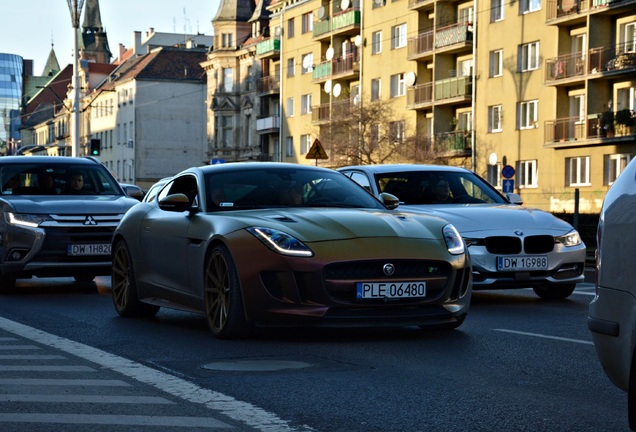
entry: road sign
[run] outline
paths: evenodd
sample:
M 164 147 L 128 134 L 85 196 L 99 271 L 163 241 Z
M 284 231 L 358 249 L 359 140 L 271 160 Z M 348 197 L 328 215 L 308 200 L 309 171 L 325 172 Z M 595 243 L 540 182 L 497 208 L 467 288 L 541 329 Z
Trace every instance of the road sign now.
M 512 166 L 508 165 L 507 165 L 503 167 L 502 172 L 502 176 L 507 179 L 508 179 L 512 178 L 515 174 L 515 170 Z
M 306 159 L 328 159 L 328 157 L 326 153 L 319 140 L 317 139 L 316 138 L 306 156 Z
M 503 193 L 514 193 L 514 180 L 512 179 L 504 179 L 502 182 L 502 189 Z
M 218 164 L 222 164 L 226 162 L 226 160 L 225 159 L 221 159 L 213 158 L 211 161 L 211 165 Z

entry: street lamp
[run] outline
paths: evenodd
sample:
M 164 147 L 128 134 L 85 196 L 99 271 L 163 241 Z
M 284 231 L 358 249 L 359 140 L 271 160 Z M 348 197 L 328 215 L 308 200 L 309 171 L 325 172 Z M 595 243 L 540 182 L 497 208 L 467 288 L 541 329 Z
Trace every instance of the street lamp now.
M 80 101 L 79 68 L 78 37 L 80 17 L 84 2 L 84 0 L 67 0 L 71 17 L 73 29 L 73 78 L 72 82 L 73 100 L 72 118 L 73 126 L 71 130 L 72 152 L 72 157 L 79 157 L 80 122 L 80 111 L 79 107 Z

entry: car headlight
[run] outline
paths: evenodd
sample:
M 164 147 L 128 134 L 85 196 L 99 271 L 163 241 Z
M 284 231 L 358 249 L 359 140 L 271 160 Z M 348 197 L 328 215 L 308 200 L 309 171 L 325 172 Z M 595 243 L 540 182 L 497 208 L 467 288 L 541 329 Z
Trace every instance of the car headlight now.
M 29 227 L 37 227 L 43 222 L 51 220 L 50 216 L 46 215 L 29 214 L 25 214 L 9 212 L 5 212 L 5 219 L 7 223 L 15 225 L 19 225 Z
M 284 232 L 275 229 L 259 227 L 252 227 L 247 229 L 252 234 L 260 240 L 267 246 L 274 251 L 281 254 L 286 255 L 308 257 L 313 256 L 313 252 L 299 240 L 292 236 Z
M 581 238 L 579 234 L 576 230 L 573 230 L 562 236 L 557 236 L 555 239 L 556 242 L 565 246 L 575 246 L 581 244 L 582 242 Z
M 465 248 L 464 243 L 461 236 L 455 227 L 451 224 L 448 224 L 443 227 L 442 231 L 445 242 L 449 252 L 454 255 L 459 255 L 465 253 Z

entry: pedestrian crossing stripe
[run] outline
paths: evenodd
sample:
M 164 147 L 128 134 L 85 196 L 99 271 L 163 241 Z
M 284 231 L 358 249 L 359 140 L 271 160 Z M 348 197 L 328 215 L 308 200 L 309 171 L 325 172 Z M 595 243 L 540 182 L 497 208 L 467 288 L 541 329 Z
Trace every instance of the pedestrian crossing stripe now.
M 306 159 L 328 159 L 328 155 L 326 153 L 319 140 L 317 138 L 313 143 L 311 147 L 306 156 Z

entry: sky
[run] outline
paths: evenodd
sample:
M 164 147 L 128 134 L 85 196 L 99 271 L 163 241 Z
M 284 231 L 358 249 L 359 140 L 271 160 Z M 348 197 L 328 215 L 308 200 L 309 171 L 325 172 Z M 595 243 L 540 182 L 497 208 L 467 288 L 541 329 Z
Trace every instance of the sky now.
M 73 61 L 73 32 L 70 12 L 67 0 L 1 0 L 0 53 L 15 54 L 34 61 L 34 75 L 41 75 L 51 49 L 52 42 L 59 63 L 62 68 Z M 113 57 L 117 57 L 120 42 L 127 48 L 132 46 L 134 31 L 141 31 L 142 37 L 151 27 L 157 32 L 182 33 L 197 33 L 212 36 L 212 20 L 217 12 L 220 0 L 99 0 L 102 21 Z M 80 20 L 80 28 L 84 18 L 83 11 Z

